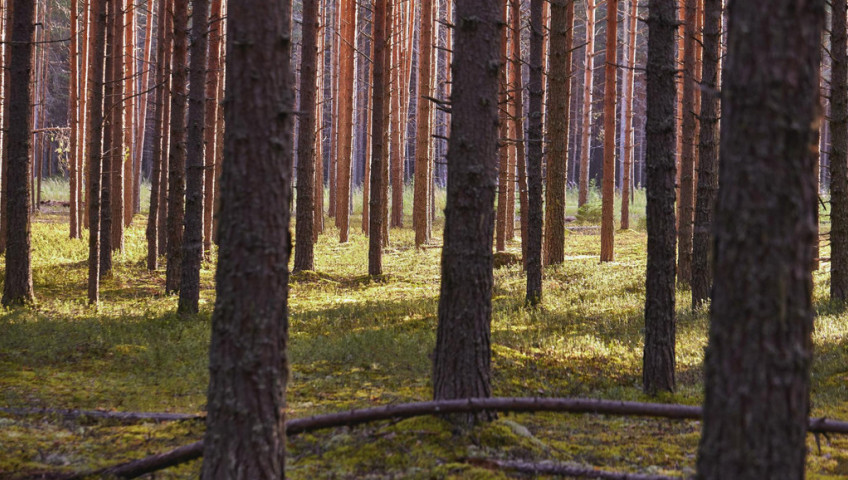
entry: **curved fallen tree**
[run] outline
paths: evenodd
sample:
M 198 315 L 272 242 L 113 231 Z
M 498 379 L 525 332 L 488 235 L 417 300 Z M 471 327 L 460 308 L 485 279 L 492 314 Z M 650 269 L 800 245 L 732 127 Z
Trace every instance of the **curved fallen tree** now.
M 438 415 L 484 411 L 515 412 L 549 412 L 602 414 L 607 415 L 700 420 L 702 413 L 701 407 L 684 405 L 603 400 L 597 399 L 546 398 L 480 398 L 406 403 L 365 409 L 358 409 L 291 420 L 286 423 L 286 432 L 289 436 L 321 429 L 355 425 L 382 420 L 401 419 L 427 415 Z M 91 476 L 112 476 L 120 478 L 132 478 L 200 458 L 203 452 L 203 442 L 199 441 L 170 451 L 91 472 L 66 476 L 66 480 L 82 479 Z M 848 434 L 848 422 L 819 418 L 810 418 L 807 431 L 815 434 L 824 433 Z

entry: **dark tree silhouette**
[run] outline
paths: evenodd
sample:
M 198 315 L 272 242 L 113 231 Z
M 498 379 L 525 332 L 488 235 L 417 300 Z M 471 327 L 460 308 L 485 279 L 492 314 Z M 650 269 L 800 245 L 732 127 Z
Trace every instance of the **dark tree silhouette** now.
M 291 0 L 241 0 L 228 5 L 225 156 L 220 185 L 219 258 L 216 276 L 217 299 L 213 316 L 210 355 L 210 381 L 202 474 L 203 479 L 246 479 L 267 480 L 284 478 L 285 448 L 285 395 L 288 373 L 286 348 L 287 328 L 288 260 L 291 247 L 289 229 L 291 191 L 293 104 L 294 81 L 290 69 L 291 35 Z
M 832 11 L 831 40 L 831 58 L 830 121 L 831 143 L 829 159 L 830 177 L 831 229 L 830 233 L 831 253 L 831 279 L 830 290 L 831 298 L 838 301 L 845 301 L 848 297 L 848 69 L 846 25 L 847 17 L 845 0 L 834 0 Z
M 811 261 L 816 232 L 813 213 L 818 204 L 813 157 L 810 153 L 819 114 L 817 90 L 825 9 L 825 0 L 773 0 L 769 2 L 729 2 L 728 47 L 723 89 L 720 183 L 715 220 L 715 275 L 708 349 L 705 358 L 705 402 L 698 462 L 698 479 L 800 479 L 805 477 L 806 436 L 808 421 L 813 318 Z

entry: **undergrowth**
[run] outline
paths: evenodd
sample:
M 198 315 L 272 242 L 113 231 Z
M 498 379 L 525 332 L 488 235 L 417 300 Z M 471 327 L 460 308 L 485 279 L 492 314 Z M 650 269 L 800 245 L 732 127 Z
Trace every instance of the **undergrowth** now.
M 177 297 L 163 295 L 164 271 L 148 272 L 145 267 L 144 215 L 137 216 L 128 232 L 125 252 L 115 252 L 115 273 L 104 281 L 101 304 L 96 311 L 85 302 L 87 239 L 68 240 L 66 210 L 54 209 L 37 214 L 33 228 L 33 259 L 36 308 L 5 311 L 0 318 L 0 406 L 203 413 L 205 404 L 215 251 L 203 266 L 201 311 L 195 318 L 181 319 L 175 315 Z M 287 415 L 293 418 L 348 409 L 430 399 L 431 354 L 435 341 L 441 233 L 437 228 L 432 246 L 416 250 L 410 229 L 392 229 L 384 260 L 385 277 L 375 281 L 366 276 L 367 242 L 354 215 L 349 243 L 340 244 L 331 218 L 316 247 L 316 271 L 294 275 L 291 280 L 289 345 L 292 366 Z M 646 236 L 638 229 L 616 233 L 616 262 L 599 264 L 599 235 L 592 230 L 578 229 L 566 237 L 566 263 L 545 270 L 543 307 L 535 311 L 523 308 L 524 280 L 519 264 L 496 269 L 492 329 L 495 396 L 577 396 L 656 402 L 640 392 Z M 332 478 L 510 478 L 509 474 L 484 469 L 466 461 L 470 457 L 572 462 L 625 472 L 688 475 L 693 472 L 700 429 L 699 422 L 568 414 L 503 415 L 495 422 L 462 432 L 440 418 L 426 417 L 304 434 L 289 439 L 287 475 L 295 479 Z M 202 438 L 202 421 L 127 424 L 44 415 L 17 417 L 0 414 L 0 478 L 22 478 L 46 472 L 84 471 L 164 451 Z M 834 305 L 817 300 L 812 415 L 848 419 L 848 318 Z M 677 392 L 658 401 L 697 404 L 702 401 L 702 365 L 707 326 L 707 310 L 689 311 L 689 291 L 681 289 L 678 295 Z M 837 437 L 809 441 L 809 478 L 848 478 L 848 439 Z M 157 473 L 156 478 L 197 478 L 199 461 Z M 827 262 L 815 274 L 817 299 L 827 298 Z M 509 241 L 508 251 L 520 255 L 520 242 Z

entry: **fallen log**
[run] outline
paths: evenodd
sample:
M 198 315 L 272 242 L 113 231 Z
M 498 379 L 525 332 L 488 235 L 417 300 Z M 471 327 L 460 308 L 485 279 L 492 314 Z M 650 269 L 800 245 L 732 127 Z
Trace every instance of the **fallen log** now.
M 702 407 L 684 405 L 602 400 L 598 399 L 543 398 L 522 398 L 481 398 L 420 402 L 392 405 L 327 414 L 291 420 L 286 423 L 286 432 L 289 436 L 327 428 L 357 425 L 381 420 L 400 419 L 428 415 L 438 415 L 484 411 L 517 412 L 554 412 L 680 419 L 701 420 Z M 120 478 L 133 478 L 195 459 L 202 455 L 203 445 L 202 440 L 168 452 L 121 464 L 94 472 L 67 476 L 67 480 L 107 474 Z M 848 433 L 848 422 L 831 420 L 824 418 L 810 418 L 808 425 L 809 433 Z
M 657 475 L 624 473 L 600 470 L 592 467 L 579 466 L 562 463 L 547 462 L 535 463 L 520 461 L 509 461 L 493 459 L 468 459 L 468 463 L 492 470 L 496 469 L 536 475 L 550 475 L 576 477 L 610 480 L 680 480 L 684 477 L 674 477 Z
M 113 419 L 126 422 L 145 421 L 170 421 L 204 419 L 205 417 L 201 415 L 170 413 L 146 412 L 120 412 L 96 410 L 50 409 L 46 408 L 16 408 L 0 407 L 0 413 L 9 415 L 20 416 L 49 415 L 58 415 L 67 418 L 80 418 L 85 417 L 103 419 Z

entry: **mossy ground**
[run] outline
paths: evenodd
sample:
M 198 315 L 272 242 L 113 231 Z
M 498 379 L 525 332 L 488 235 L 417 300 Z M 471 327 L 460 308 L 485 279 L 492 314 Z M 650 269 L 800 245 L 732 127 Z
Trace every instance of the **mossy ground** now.
M 163 295 L 164 273 L 145 270 L 144 216 L 137 216 L 127 235 L 126 252 L 116 255 L 115 274 L 103 283 L 101 307 L 95 312 L 85 301 L 87 241 L 67 239 L 66 211 L 39 213 L 33 227 L 33 262 L 37 307 L 3 312 L 0 318 L 0 406 L 202 413 L 208 384 L 207 357 L 213 296 L 214 258 L 203 265 L 201 314 L 182 320 L 175 315 L 177 297 Z M 375 281 L 366 276 L 367 242 L 354 220 L 350 243 L 339 245 L 335 229 L 329 227 L 316 246 L 316 271 L 293 275 L 290 297 L 290 351 L 293 369 L 288 396 L 288 415 L 292 418 L 347 409 L 430 399 L 430 355 L 435 341 L 441 231 L 437 227 L 433 248 L 416 250 L 410 229 L 394 229 L 384 260 L 385 277 Z M 543 308 L 530 312 L 523 307 L 524 282 L 519 265 L 509 265 L 495 271 L 493 338 L 494 394 L 500 396 L 579 396 L 647 401 L 640 388 L 646 236 L 635 230 L 616 233 L 616 263 L 598 264 L 599 236 L 590 230 L 566 236 L 567 263 L 545 270 Z M 487 470 L 463 460 L 476 457 L 575 462 L 622 471 L 686 475 L 693 470 L 700 428 L 699 422 L 582 415 L 503 415 L 495 423 L 460 432 L 444 419 L 426 417 L 318 432 L 294 437 L 289 440 L 287 476 L 297 479 L 330 478 L 510 478 L 509 474 Z M 0 414 L 0 478 L 14 478 L 61 471 L 82 471 L 160 452 L 202 437 L 202 421 L 127 424 L 82 419 L 70 420 L 50 415 L 15 417 Z M 848 419 L 848 317 L 827 301 L 828 263 L 815 273 L 818 316 L 815 335 L 816 359 L 813 374 L 813 415 Z M 702 397 L 701 373 L 707 326 L 707 311 L 690 311 L 688 290 L 678 294 L 678 393 L 661 397 L 661 401 L 698 404 Z M 848 438 L 821 438 L 821 451 L 810 436 L 808 461 L 810 478 L 848 478 Z M 156 478 L 196 478 L 198 461 L 156 474 Z M 520 243 L 510 242 L 509 250 L 519 254 Z

